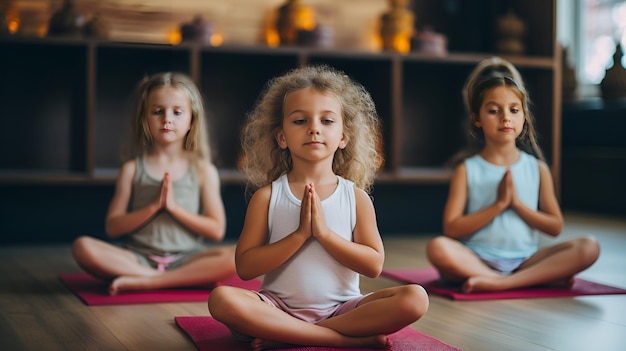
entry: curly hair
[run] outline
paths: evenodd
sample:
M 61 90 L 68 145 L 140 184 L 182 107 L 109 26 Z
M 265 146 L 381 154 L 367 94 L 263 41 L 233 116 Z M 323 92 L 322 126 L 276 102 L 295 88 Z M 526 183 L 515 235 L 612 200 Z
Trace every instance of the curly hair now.
M 191 78 L 184 74 L 173 72 L 164 72 L 148 76 L 138 83 L 135 92 L 135 108 L 134 115 L 131 122 L 129 148 L 126 152 L 126 159 L 130 159 L 143 154 L 144 152 L 149 151 L 153 144 L 153 139 L 150 132 L 147 118 L 148 110 L 148 100 L 151 92 L 158 88 L 169 86 L 179 89 L 184 92 L 188 96 L 191 108 L 191 127 L 185 138 L 183 146 L 185 150 L 190 152 L 198 160 L 202 160 L 211 163 L 211 152 L 206 124 L 205 110 L 201 93 Z
M 537 141 L 537 135 L 534 125 L 534 117 L 530 109 L 531 101 L 521 75 L 514 65 L 499 57 L 492 57 L 479 62 L 467 79 L 463 89 L 463 99 L 468 117 L 468 131 L 469 145 L 467 149 L 454 157 L 451 164 L 455 165 L 468 157 L 479 152 L 485 144 L 485 138 L 482 130 L 473 123 L 479 115 L 481 106 L 486 94 L 496 87 L 505 86 L 514 90 L 520 98 L 525 118 L 523 130 L 516 140 L 516 146 L 540 159 L 545 160 Z
M 345 149 L 338 149 L 333 159 L 333 170 L 336 174 L 352 181 L 359 187 L 368 192 L 371 190 L 376 173 L 384 161 L 380 148 L 381 140 L 380 121 L 372 98 L 367 90 L 344 73 L 326 65 L 309 65 L 294 69 L 269 81 L 243 127 L 241 140 L 242 150 L 241 169 L 248 176 L 249 189 L 253 190 L 269 184 L 283 174 L 292 170 L 292 159 L 288 149 L 281 149 L 276 140 L 277 133 L 282 129 L 284 100 L 286 95 L 290 92 L 310 87 L 323 92 L 330 92 L 339 99 L 342 109 L 344 132 L 349 141 Z

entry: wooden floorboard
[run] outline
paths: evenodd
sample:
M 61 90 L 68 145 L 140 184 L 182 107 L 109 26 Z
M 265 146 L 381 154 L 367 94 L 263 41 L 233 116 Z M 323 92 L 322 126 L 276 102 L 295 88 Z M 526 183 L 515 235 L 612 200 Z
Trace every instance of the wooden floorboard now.
M 68 245 L 48 246 L 20 246 L 0 247 L 0 343 L 2 350 L 134 350 L 196 350 L 193 344 L 174 323 L 174 316 L 208 315 L 206 303 L 178 303 L 113 306 L 88 306 L 67 290 L 57 277 L 61 273 L 81 272 L 71 257 Z M 412 327 L 465 350 L 608 350 L 626 350 L 626 295 L 563 298 L 477 301 L 456 301 L 431 295 L 429 312 Z M 563 240 L 582 235 L 595 235 L 600 242 L 602 251 L 599 261 L 579 276 L 589 280 L 626 288 L 626 220 L 566 213 L 566 224 L 563 234 L 556 240 Z M 429 235 L 403 236 L 385 237 L 386 257 L 385 267 L 390 268 L 429 267 L 423 251 Z M 374 279 L 362 278 L 362 289 L 365 292 L 399 284 L 385 277 Z

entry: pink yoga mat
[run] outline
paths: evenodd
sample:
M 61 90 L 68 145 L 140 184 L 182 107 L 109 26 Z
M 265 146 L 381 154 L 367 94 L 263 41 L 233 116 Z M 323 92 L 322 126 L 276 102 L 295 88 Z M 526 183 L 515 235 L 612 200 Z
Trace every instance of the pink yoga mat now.
M 478 300 L 501 299 L 534 298 L 567 297 L 591 295 L 626 294 L 626 290 L 619 288 L 592 282 L 580 278 L 576 278 L 572 288 L 541 287 L 489 292 L 462 293 L 459 286 L 449 286 L 439 283 L 439 273 L 433 268 L 421 268 L 419 269 L 384 269 L 382 275 L 395 280 L 405 283 L 413 283 L 421 285 L 430 293 L 447 297 L 456 300 Z
M 226 326 L 209 316 L 185 316 L 181 317 L 175 317 L 176 324 L 190 337 L 199 351 L 246 351 L 250 350 L 249 344 L 235 341 L 229 330 Z M 420 332 L 410 327 L 405 328 L 389 336 L 393 343 L 390 351 L 415 351 L 419 350 L 440 351 L 460 350 L 426 334 Z M 309 347 L 303 346 L 280 350 L 303 351 L 357 351 L 374 350 L 370 348 L 340 348 L 318 347 Z
M 60 274 L 59 277 L 62 282 L 86 304 L 91 306 L 102 305 L 115 305 L 132 304 L 155 303 L 182 302 L 206 302 L 210 293 L 210 289 L 191 288 L 183 289 L 173 289 L 149 291 L 139 291 L 123 292 L 114 296 L 109 295 L 107 290 L 109 283 L 95 278 L 85 273 L 79 273 L 77 274 Z M 248 281 L 244 281 L 235 275 L 230 278 L 217 283 L 217 285 L 224 285 L 235 286 L 251 290 L 258 290 L 261 284 L 260 280 L 256 279 Z

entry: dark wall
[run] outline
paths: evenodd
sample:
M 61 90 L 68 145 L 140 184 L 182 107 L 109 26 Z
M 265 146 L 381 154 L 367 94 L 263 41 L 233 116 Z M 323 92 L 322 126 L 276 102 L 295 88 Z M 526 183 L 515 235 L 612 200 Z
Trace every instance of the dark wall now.
M 564 104 L 562 122 L 563 143 L 562 148 L 562 206 L 567 209 L 592 213 L 625 216 L 626 212 L 626 139 L 623 134 L 626 129 L 626 100 L 606 102 L 598 99 L 585 102 Z
M 41 185 L 37 184 L 9 185 L 0 185 L 0 245 L 20 244 L 68 243 L 80 235 L 89 235 L 105 239 L 104 219 L 114 188 L 113 184 L 93 185 Z M 381 234 L 431 233 L 440 231 L 441 215 L 448 185 L 430 184 L 379 184 L 372 194 L 377 213 L 379 227 Z M 242 227 L 246 209 L 245 189 L 242 185 L 226 184 L 221 188 L 227 214 L 227 239 L 236 240 Z

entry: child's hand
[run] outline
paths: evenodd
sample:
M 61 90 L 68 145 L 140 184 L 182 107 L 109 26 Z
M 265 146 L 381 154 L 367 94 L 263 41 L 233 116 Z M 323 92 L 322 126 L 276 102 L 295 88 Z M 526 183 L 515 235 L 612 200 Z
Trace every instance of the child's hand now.
M 166 200 L 167 196 L 167 188 L 165 180 L 165 177 L 167 177 L 167 173 L 166 173 L 160 187 L 159 194 L 158 192 L 156 199 L 152 202 L 154 203 L 157 210 L 158 211 L 165 209 Z
M 324 214 L 320 199 L 314 188 L 313 184 L 311 184 L 312 201 L 311 206 L 311 217 L 312 235 L 317 238 L 319 238 L 329 231 L 325 222 Z
M 515 190 L 510 169 L 508 168 L 498 186 L 497 200 L 495 201 L 500 205 L 505 209 L 511 206 Z
M 171 177 L 168 172 L 166 172 L 163 179 L 161 191 L 161 202 L 162 208 L 167 211 L 171 211 L 176 205 L 174 194 L 174 190 L 172 184 Z
M 305 185 L 301 203 L 300 222 L 297 232 L 304 234 L 307 238 L 311 236 L 312 232 L 311 216 L 312 200 L 312 185 L 308 184 Z
M 522 203 L 517 194 L 513 178 L 511 173 L 510 187 L 511 195 L 511 206 L 515 211 Z
M 164 175 L 160 191 L 157 197 L 158 207 L 159 210 L 171 211 L 174 206 L 176 206 L 171 178 L 167 171 Z

